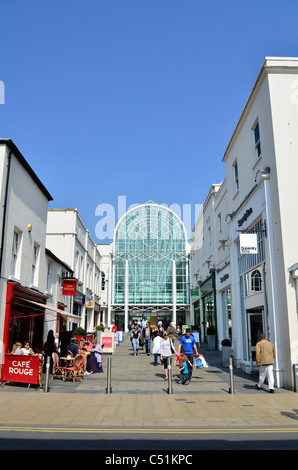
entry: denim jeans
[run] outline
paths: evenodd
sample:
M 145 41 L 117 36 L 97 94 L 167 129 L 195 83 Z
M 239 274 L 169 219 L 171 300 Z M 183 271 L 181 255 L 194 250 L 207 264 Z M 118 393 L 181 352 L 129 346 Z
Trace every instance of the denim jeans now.
M 154 354 L 154 365 L 157 365 L 158 363 L 158 357 L 160 357 L 160 354 Z M 162 360 L 161 363 L 163 363 Z
M 180 372 L 180 382 L 184 384 L 185 382 L 189 381 L 189 373 L 185 374 L 185 373 Z
M 186 356 L 189 360 L 192 365 L 193 365 L 193 354 L 186 354 Z M 192 376 L 192 372 L 193 368 L 194 367 L 188 366 L 189 371 L 188 375 L 190 376 L 188 377 L 189 379 L 190 380 Z
M 150 353 L 151 339 L 145 339 L 145 345 L 146 353 L 148 354 Z
M 132 342 L 134 353 L 136 353 L 139 347 L 139 342 L 134 338 L 132 338 Z

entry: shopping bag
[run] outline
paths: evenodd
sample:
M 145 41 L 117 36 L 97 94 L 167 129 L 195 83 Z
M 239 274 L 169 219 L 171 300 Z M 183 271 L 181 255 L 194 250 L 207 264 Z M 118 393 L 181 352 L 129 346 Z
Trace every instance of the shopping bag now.
M 208 367 L 208 365 L 203 355 L 200 355 L 196 358 L 195 363 L 196 368 L 201 368 Z

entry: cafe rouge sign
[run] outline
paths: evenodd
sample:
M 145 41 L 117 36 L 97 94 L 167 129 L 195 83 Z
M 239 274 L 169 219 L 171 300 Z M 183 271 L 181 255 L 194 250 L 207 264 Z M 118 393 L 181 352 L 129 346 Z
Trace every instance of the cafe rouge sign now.
M 38 383 L 39 359 L 38 355 L 30 356 L 15 355 L 9 354 L 5 354 L 5 361 L 2 367 L 2 380 L 7 381 L 29 383 Z
M 77 279 L 71 278 L 64 278 L 63 281 L 62 295 L 64 295 L 75 296 L 76 294 L 77 283 Z

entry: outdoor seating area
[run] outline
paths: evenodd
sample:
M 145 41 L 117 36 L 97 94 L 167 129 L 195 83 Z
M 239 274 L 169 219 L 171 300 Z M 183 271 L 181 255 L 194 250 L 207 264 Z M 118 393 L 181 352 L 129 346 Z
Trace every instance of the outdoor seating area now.
M 74 357 L 70 354 L 65 357 L 59 357 L 57 353 L 53 352 L 52 354 L 53 364 L 52 380 L 55 378 L 59 378 L 63 380 L 63 382 L 66 380 L 72 380 L 74 383 L 78 377 L 82 383 L 82 377 L 84 380 L 84 373 L 86 361 L 86 354 L 80 353 Z

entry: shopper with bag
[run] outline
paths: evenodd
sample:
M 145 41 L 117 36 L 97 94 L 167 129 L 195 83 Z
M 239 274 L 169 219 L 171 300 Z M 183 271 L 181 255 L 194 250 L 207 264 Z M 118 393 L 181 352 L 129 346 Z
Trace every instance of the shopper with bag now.
M 191 334 L 191 332 L 189 328 L 187 328 L 184 335 L 181 337 L 178 350 L 178 357 L 180 354 L 181 348 L 183 348 L 186 356 L 192 365 L 193 365 L 193 358 L 194 350 L 197 356 L 198 352 L 195 339 Z M 190 379 L 191 381 L 193 368 L 191 367 L 189 371 L 189 381 Z
M 168 380 L 168 366 L 171 365 L 171 358 L 173 353 L 177 354 L 177 353 L 174 347 L 173 343 L 166 333 L 164 333 L 163 338 L 160 342 L 160 350 L 161 352 L 160 357 L 164 364 L 165 376 L 165 380 Z

